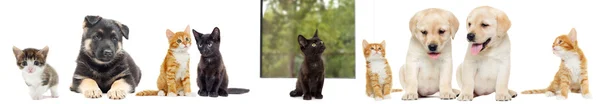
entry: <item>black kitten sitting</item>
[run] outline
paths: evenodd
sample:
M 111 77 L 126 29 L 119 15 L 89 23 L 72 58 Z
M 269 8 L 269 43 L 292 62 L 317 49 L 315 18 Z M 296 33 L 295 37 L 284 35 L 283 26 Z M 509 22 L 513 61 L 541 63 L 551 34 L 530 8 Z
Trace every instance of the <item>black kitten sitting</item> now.
M 300 50 L 303 52 L 304 58 L 297 81 L 295 90 L 291 91 L 290 94 L 291 97 L 298 97 L 304 95 L 303 98 L 305 100 L 311 100 L 313 96 L 316 99 L 323 99 L 322 91 L 324 80 L 325 75 L 324 70 L 324 63 L 321 57 L 323 52 L 326 48 L 322 41 L 318 38 L 318 30 L 316 30 L 313 37 L 311 39 L 307 39 L 301 35 L 298 36 L 298 41 L 300 46 Z
M 201 54 L 201 58 L 197 70 L 198 77 L 197 78 L 197 83 L 199 88 L 198 95 L 201 96 L 205 96 L 216 97 L 220 96 L 225 97 L 229 94 L 241 94 L 249 92 L 249 89 L 237 88 L 228 88 L 228 77 L 219 48 L 220 46 L 220 31 L 218 27 L 215 27 L 211 34 L 204 34 L 200 33 L 193 29 L 193 33 L 199 50 Z

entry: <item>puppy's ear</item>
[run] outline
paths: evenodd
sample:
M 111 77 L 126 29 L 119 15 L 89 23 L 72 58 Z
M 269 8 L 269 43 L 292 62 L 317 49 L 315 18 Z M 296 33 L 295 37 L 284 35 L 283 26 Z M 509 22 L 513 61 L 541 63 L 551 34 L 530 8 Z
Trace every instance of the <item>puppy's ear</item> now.
M 203 34 L 198 32 L 194 29 L 192 29 L 192 32 L 194 36 L 195 41 L 196 39 L 196 44 L 200 43 L 201 39 L 201 37 Z
M 45 58 L 46 58 L 49 51 L 49 47 L 47 46 L 46 46 L 38 52 L 40 53 L 38 54 L 42 54 L 44 57 Z
M 118 27 L 119 27 L 120 31 L 123 35 L 124 38 L 127 39 L 128 39 L 129 30 L 128 26 L 117 21 L 114 21 L 115 25 L 116 23 Z
M 511 22 L 507 15 L 507 14 L 502 11 L 498 10 L 496 10 L 496 18 L 498 26 L 497 27 L 497 31 L 502 32 L 503 32 L 503 34 L 502 34 L 500 35 L 504 35 L 504 34 L 505 33 L 509 30 L 511 26 Z
M 409 28 L 412 36 L 413 34 L 413 36 L 416 35 L 417 31 L 416 33 L 416 26 L 418 21 L 422 18 L 424 14 L 423 15 L 423 11 L 424 10 L 420 11 L 413 15 L 413 18 L 412 16 L 409 22 Z
M 212 32 L 211 35 L 211 37 L 215 40 L 220 42 L 220 29 L 217 27 L 215 27 Z
M 13 52 L 15 56 L 15 57 L 18 61 L 18 57 L 21 53 L 22 55 L 22 50 L 18 48 L 15 46 L 13 46 Z
M 166 29 L 166 34 L 168 40 L 169 38 L 169 40 L 175 35 L 170 29 Z
M 448 14 L 447 13 L 448 17 L 449 20 L 448 20 L 450 24 L 450 30 L 451 28 L 450 32 L 452 33 L 450 33 L 452 37 L 453 40 L 455 36 L 455 35 L 459 28 L 459 24 L 460 24 L 458 21 L 458 20 L 452 12 L 448 11 L 447 10 Z
M 364 50 L 368 45 L 369 44 L 366 39 L 363 39 L 362 44 Z
M 568 35 L 570 39 L 573 43 L 576 43 L 577 41 L 577 33 L 575 28 L 572 28 L 569 33 Z
M 300 35 L 298 35 L 298 41 L 301 49 L 303 49 L 306 45 L 307 44 L 306 40 L 307 40 L 304 36 Z
M 84 26 L 82 27 L 88 27 L 88 28 L 96 24 L 101 20 L 102 20 L 102 17 L 95 15 L 87 15 L 84 19 Z
M 188 33 L 190 33 L 190 25 L 187 25 L 184 31 L 184 33 L 190 34 Z

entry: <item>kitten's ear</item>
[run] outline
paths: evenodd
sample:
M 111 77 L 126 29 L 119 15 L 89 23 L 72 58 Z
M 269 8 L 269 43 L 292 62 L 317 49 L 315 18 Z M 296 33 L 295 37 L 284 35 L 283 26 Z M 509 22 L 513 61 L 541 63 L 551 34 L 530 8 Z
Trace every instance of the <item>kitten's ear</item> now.
M 380 44 L 383 45 L 381 46 L 385 48 L 386 44 L 384 39 Z
M 166 29 L 166 35 L 168 39 L 171 39 L 174 35 L 174 34 L 170 29 Z
M 215 27 L 212 32 L 211 35 L 212 38 L 218 41 L 220 41 L 220 29 L 217 27 Z
M 192 32 L 194 36 L 195 41 L 196 39 L 196 44 L 200 43 L 201 36 L 204 35 L 198 32 L 194 29 L 192 29 Z
M 117 24 L 118 28 L 119 26 L 120 31 L 125 39 L 128 39 L 129 30 L 128 26 L 121 23 L 117 21 L 115 21 L 113 20 L 114 23 Z
M 43 55 L 45 57 L 46 57 L 49 51 L 49 47 L 47 46 L 44 47 L 44 48 L 39 51 L 39 53 Z
M 314 37 L 318 38 L 318 30 L 317 28 L 314 34 L 313 38 L 316 38 Z
M 364 50 L 368 45 L 369 44 L 366 39 L 363 39 L 362 44 Z
M 13 52 L 15 56 L 15 58 L 19 59 L 18 58 L 18 54 L 19 56 L 22 52 L 23 51 L 15 46 L 13 46 Z
M 190 25 L 188 24 L 185 29 L 184 32 L 188 34 L 190 33 Z
M 568 35 L 572 42 L 576 42 L 577 40 L 577 33 L 575 28 L 572 28 L 569 33 Z
M 306 40 L 307 40 L 304 36 L 300 35 L 298 35 L 298 40 L 299 44 L 301 47 L 302 48 L 307 44 Z
M 102 17 L 95 15 L 87 15 L 84 19 L 84 26 L 82 27 L 90 27 L 98 23 L 102 18 Z

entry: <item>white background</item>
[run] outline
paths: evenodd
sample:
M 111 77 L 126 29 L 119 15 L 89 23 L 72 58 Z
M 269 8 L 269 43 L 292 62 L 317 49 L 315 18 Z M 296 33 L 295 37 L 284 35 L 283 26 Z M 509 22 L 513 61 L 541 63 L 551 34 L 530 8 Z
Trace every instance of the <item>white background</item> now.
M 513 24 L 509 32 L 512 43 L 512 68 L 509 88 L 518 92 L 529 89 L 545 88 L 552 79 L 558 67 L 560 59 L 552 54 L 550 48 L 555 36 L 568 33 L 571 27 L 577 28 L 580 47 L 584 50 L 588 59 L 591 92 L 596 95 L 597 77 L 596 66 L 599 51 L 593 46 L 599 43 L 594 41 L 597 26 L 600 22 L 595 10 L 600 10 L 596 3 L 576 0 L 565 0 L 561 2 L 549 1 L 534 1 L 510 0 L 501 2 L 485 0 L 356 0 L 356 40 L 357 70 L 356 79 L 326 79 L 323 100 L 304 101 L 299 98 L 290 98 L 288 92 L 294 88 L 295 79 L 260 78 L 259 60 L 260 42 L 260 0 L 190 0 L 134 1 L 114 0 L 92 1 L 73 1 L 55 0 L 51 1 L 35 0 L 8 1 L 0 1 L 0 34 L 2 35 L 0 47 L 6 51 L 0 51 L 1 66 L 5 67 L 0 74 L 2 80 L 0 99 L 7 103 L 114 103 L 124 104 L 131 103 L 224 103 L 228 104 L 249 103 L 290 103 L 294 104 L 315 103 L 329 104 L 350 103 L 387 103 L 391 104 L 404 103 L 464 103 L 455 100 L 443 101 L 436 98 L 427 98 L 409 102 L 401 100 L 402 92 L 392 94 L 393 99 L 376 102 L 364 95 L 364 59 L 362 55 L 361 40 L 378 41 L 386 39 L 388 57 L 394 72 L 394 88 L 401 88 L 397 79 L 398 68 L 404 63 L 409 38 L 408 21 L 415 12 L 426 8 L 435 7 L 446 9 L 453 12 L 459 20 L 461 24 L 453 44 L 455 66 L 461 62 L 466 51 L 465 24 L 466 17 L 472 8 L 482 5 L 490 5 L 503 10 L 507 13 Z M 119 21 L 130 28 L 130 39 L 124 41 L 124 49 L 131 54 L 142 71 L 142 80 L 137 90 L 156 89 L 155 81 L 168 46 L 165 30 L 182 31 L 188 23 L 199 32 L 210 33 L 213 27 L 218 26 L 221 30 L 222 45 L 221 49 L 230 78 L 230 87 L 250 88 L 251 92 L 243 95 L 231 95 L 225 98 L 179 97 L 175 98 L 159 97 L 137 97 L 130 94 L 126 99 L 118 101 L 108 100 L 105 94 L 101 99 L 90 100 L 68 90 L 75 67 L 75 62 L 81 41 L 82 23 L 85 15 L 98 15 Z M 60 77 L 59 91 L 61 96 L 57 99 L 47 99 L 32 102 L 17 66 L 11 49 L 13 45 L 23 49 L 28 47 L 39 48 L 48 45 L 50 50 L 47 62 L 57 70 Z M 591 103 L 596 100 L 585 100 L 578 94 L 570 94 L 569 99 L 565 101 L 556 101 L 555 98 L 542 95 L 520 95 L 508 103 Z M 194 93 L 198 90 L 195 82 L 197 65 L 200 55 L 196 48 L 189 49 L 191 56 L 192 89 Z M 469 103 L 495 103 L 494 94 L 490 96 L 482 96 Z M 453 88 L 459 88 L 453 78 Z

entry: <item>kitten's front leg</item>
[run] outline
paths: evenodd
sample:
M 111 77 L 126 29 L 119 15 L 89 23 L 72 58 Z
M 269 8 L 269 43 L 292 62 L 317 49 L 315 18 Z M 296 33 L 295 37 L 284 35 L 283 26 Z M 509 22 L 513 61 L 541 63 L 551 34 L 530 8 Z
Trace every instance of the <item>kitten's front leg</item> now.
M 583 71 L 580 73 L 581 79 L 580 83 L 581 87 L 581 93 L 584 98 L 588 99 L 592 99 L 592 96 L 589 90 L 589 85 L 587 71 L 586 69 L 585 71 Z
M 175 72 L 176 74 L 177 69 L 172 68 L 168 68 L 170 69 L 167 69 L 166 77 L 167 87 L 167 96 L 172 96 L 170 97 L 177 96 L 177 86 L 175 81 L 176 76 Z
M 58 98 L 59 96 L 57 86 L 56 85 L 50 88 L 51 93 L 51 97 L 54 98 Z
M 310 100 L 312 99 L 311 92 L 312 91 L 311 86 L 311 81 L 309 77 L 305 75 L 302 76 L 304 76 L 302 80 L 303 81 L 302 85 L 303 83 L 302 87 L 304 96 L 303 97 L 304 100 Z
M 191 87 L 190 83 L 191 85 L 189 78 L 190 78 L 189 73 L 189 71 L 188 71 L 185 78 L 182 79 L 183 87 L 184 96 L 193 96 L 193 94 L 191 92 Z
M 324 75 L 321 76 L 320 75 L 317 79 L 316 77 L 316 83 L 315 81 L 316 85 L 315 92 L 313 95 L 315 98 L 316 99 L 322 99 L 323 97 L 322 92 L 324 81 Z
M 207 87 L 208 86 L 206 82 L 208 82 L 205 80 L 207 80 L 206 76 L 204 76 L 200 74 L 199 73 L 198 80 L 198 85 L 199 89 L 198 94 L 200 96 L 208 96 L 208 92 Z
M 44 86 L 29 86 L 30 92 L 29 91 L 30 97 L 34 100 L 40 100 L 43 98 L 42 94 L 46 91 L 41 88 L 42 87 Z
M 212 88 L 210 89 L 211 91 L 209 92 L 209 96 L 212 97 L 217 97 L 219 96 L 218 92 L 221 84 L 222 84 L 222 80 L 223 78 L 214 77 L 214 76 L 210 79 L 213 79 L 213 83 L 211 83 Z

